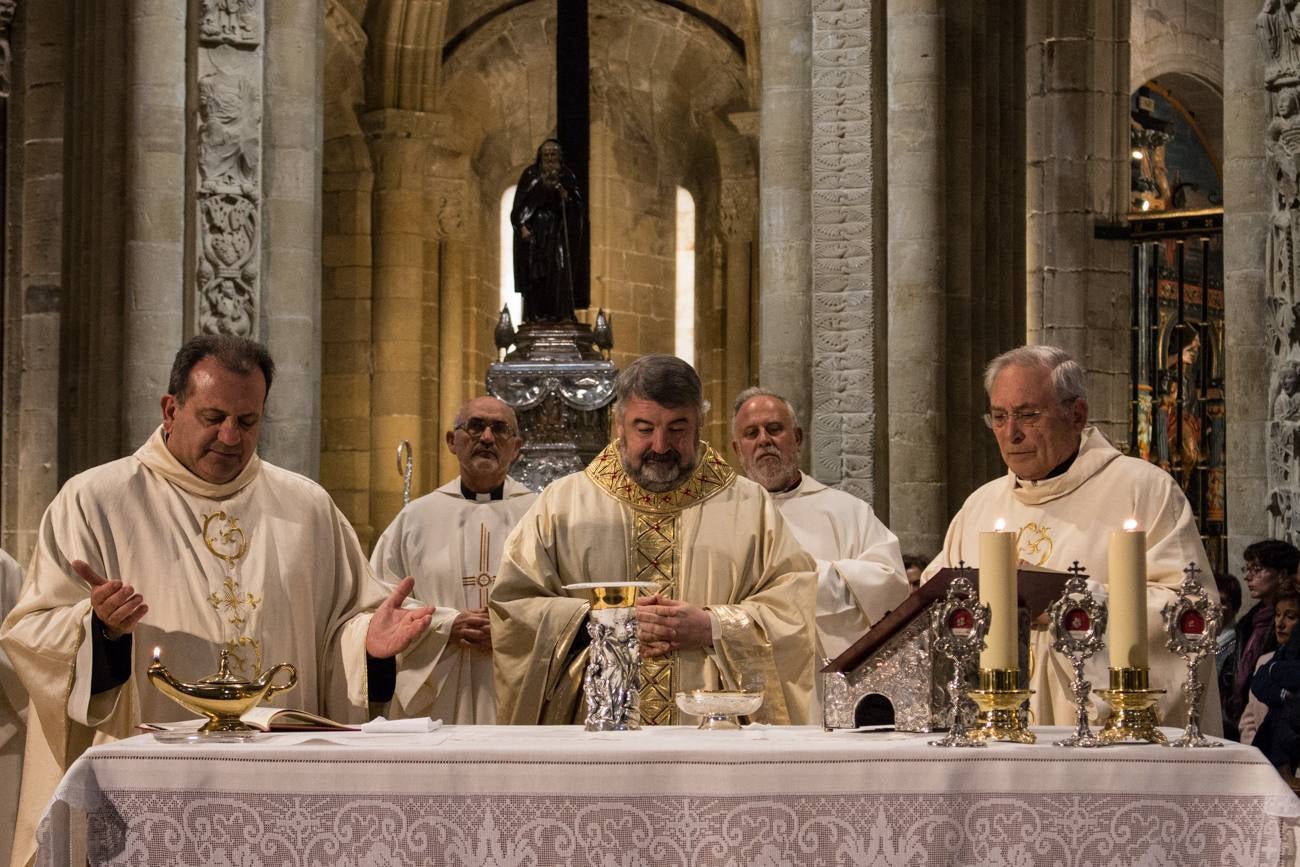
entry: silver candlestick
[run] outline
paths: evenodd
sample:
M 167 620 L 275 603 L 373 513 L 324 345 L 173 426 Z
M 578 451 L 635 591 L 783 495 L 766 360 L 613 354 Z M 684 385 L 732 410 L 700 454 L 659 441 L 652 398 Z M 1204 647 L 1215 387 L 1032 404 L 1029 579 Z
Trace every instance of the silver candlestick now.
M 962 560 L 955 571 L 956 576 L 950 585 L 944 603 L 935 607 L 931 613 L 932 648 L 950 658 L 953 666 L 953 676 L 948 686 L 952 713 L 952 718 L 946 736 L 939 740 L 928 742 L 934 747 L 985 747 L 985 741 L 971 736 L 961 708 L 966 696 L 964 680 L 968 662 L 983 649 L 989 622 L 989 605 L 975 601 L 976 597 L 968 569 Z
M 1208 738 L 1200 732 L 1200 704 L 1206 687 L 1200 678 L 1198 668 L 1203 657 L 1216 653 L 1218 629 L 1221 615 L 1218 607 L 1205 591 L 1199 579 L 1199 567 L 1192 562 L 1184 570 L 1184 580 L 1174 601 L 1168 603 L 1161 609 L 1168 637 L 1167 648 L 1183 657 L 1187 665 L 1187 679 L 1182 688 L 1188 707 L 1188 717 L 1184 733 L 1168 746 L 1183 748 L 1215 748 L 1224 746 L 1222 742 Z
M 1094 597 L 1087 585 L 1088 575 L 1076 560 L 1069 569 L 1070 577 L 1066 583 L 1062 594 L 1050 607 L 1048 613 L 1054 649 L 1070 658 L 1074 669 L 1072 688 L 1077 710 L 1075 734 L 1055 742 L 1056 746 L 1096 747 L 1102 745 L 1102 741 L 1090 731 L 1088 709 L 1092 685 L 1084 676 L 1084 668 L 1087 660 L 1103 647 L 1107 620 L 1107 609 Z

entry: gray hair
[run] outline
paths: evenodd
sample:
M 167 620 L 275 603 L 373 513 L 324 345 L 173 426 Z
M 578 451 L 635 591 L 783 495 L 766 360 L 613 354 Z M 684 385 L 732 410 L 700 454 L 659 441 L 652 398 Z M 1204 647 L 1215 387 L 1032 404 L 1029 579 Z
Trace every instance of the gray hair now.
M 652 401 L 665 407 L 674 408 L 690 406 L 696 408 L 702 418 L 706 410 L 706 403 L 703 398 L 701 382 L 697 373 L 691 365 L 676 356 L 664 354 L 649 354 L 637 358 L 619 373 L 615 382 L 615 396 L 613 411 L 615 418 L 621 418 L 624 406 L 629 399 L 638 398 Z
M 1087 400 L 1086 373 L 1081 365 L 1068 353 L 1059 347 L 1048 345 L 1024 345 L 1008 351 L 994 358 L 985 369 L 983 382 L 986 394 L 990 395 L 995 379 L 1008 367 L 1036 367 L 1050 372 L 1057 399 L 1062 402 L 1077 399 Z
M 792 403 L 782 395 L 772 390 L 759 386 L 751 386 L 738 394 L 733 402 L 731 414 L 731 429 L 733 436 L 735 432 L 735 420 L 740 411 L 747 402 L 754 398 L 762 396 L 770 397 L 781 402 L 787 410 L 794 426 L 798 427 L 796 411 Z

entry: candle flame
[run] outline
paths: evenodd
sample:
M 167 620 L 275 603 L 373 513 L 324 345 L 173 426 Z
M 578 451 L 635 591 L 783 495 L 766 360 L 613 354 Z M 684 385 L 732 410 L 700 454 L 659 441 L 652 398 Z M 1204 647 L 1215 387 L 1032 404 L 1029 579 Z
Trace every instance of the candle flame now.
M 1001 532 L 1005 530 L 1006 524 L 1005 520 L 1002 517 L 996 520 L 994 527 L 994 531 Z
M 1123 525 L 1124 531 L 1131 532 L 1136 530 L 1138 526 L 1138 521 L 1134 518 L 1130 518 L 1125 521 Z
M 160 658 L 161 652 L 161 648 L 157 646 L 153 649 L 153 657 L 156 662 Z

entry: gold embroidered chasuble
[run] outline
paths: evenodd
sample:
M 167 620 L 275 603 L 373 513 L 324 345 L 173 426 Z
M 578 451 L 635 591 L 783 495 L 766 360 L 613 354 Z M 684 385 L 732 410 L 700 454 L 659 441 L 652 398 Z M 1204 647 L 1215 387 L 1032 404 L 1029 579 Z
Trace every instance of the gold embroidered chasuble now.
M 623 472 L 616 443 L 609 445 L 586 470 L 553 482 L 526 513 L 507 541 L 491 604 L 499 721 L 515 723 L 572 723 L 585 717 L 580 691 L 587 651 L 572 652 L 589 608 L 586 592 L 566 594 L 564 585 L 589 581 L 653 581 L 663 595 L 709 609 L 718 620 L 722 635 L 711 650 L 685 650 L 643 663 L 642 718 L 644 725 L 677 723 L 674 695 L 680 690 L 761 685 L 767 696 L 758 717 L 776 723 L 806 723 L 813 682 L 815 568 L 760 487 L 737 475 L 715 451 L 701 442 L 701 458 L 692 476 L 676 490 L 660 493 L 643 490 Z
M 1185 662 L 1168 650 L 1160 611 L 1173 597 L 1189 561 L 1198 564 L 1212 594 L 1216 594 L 1209 565 L 1190 506 L 1170 474 L 1147 462 L 1121 455 L 1094 426 L 1083 429 L 1076 459 L 1062 475 L 1036 482 L 1023 480 L 1009 472 L 974 491 L 949 525 L 943 550 L 927 568 L 922 578 L 961 561 L 978 567 L 979 532 L 991 530 L 997 518 L 1004 519 L 1008 528 L 1016 531 L 1021 564 L 1065 572 L 1077 559 L 1095 583 L 1095 593 L 1105 594 L 1108 581 L 1108 536 L 1132 516 L 1147 535 L 1147 628 L 1152 687 L 1166 689 L 1157 706 L 1163 725 L 1180 726 L 1185 724 L 1187 707 L 1181 685 L 1186 679 Z M 1073 725 L 1076 714 L 1072 690 L 1073 668 L 1067 658 L 1052 649 L 1049 632 L 1042 628 L 1031 631 L 1030 648 L 1034 661 L 1030 707 L 1038 724 Z M 1202 728 L 1208 733 L 1221 734 L 1218 694 L 1212 659 L 1207 659 L 1201 676 L 1208 688 L 1203 704 Z M 1108 649 L 1092 656 L 1084 673 L 1095 686 L 1107 683 Z M 1093 696 L 1094 717 L 1108 712 L 1102 700 Z
M 33 687 L 18 844 L 29 847 L 36 822 L 64 769 L 91 744 L 132 735 L 140 721 L 173 721 L 191 715 L 152 687 L 145 676 L 154 645 L 161 648 L 166 666 L 184 681 L 215 672 L 221 649 L 233 651 L 233 668 L 245 677 L 284 660 L 295 664 L 299 686 L 269 702 L 324 713 L 339 719 L 363 719 L 366 694 L 364 640 L 369 614 L 384 598 L 351 528 L 324 490 L 310 480 L 254 458 L 235 480 L 218 486 L 195 477 L 169 453 L 158 430 L 134 455 L 87 471 L 68 481 L 45 512 L 23 594 L 0 630 L 0 639 L 24 681 Z M 131 583 L 150 608 L 133 635 L 131 677 L 122 687 L 91 696 L 90 589 L 70 568 L 78 558 L 105 577 Z

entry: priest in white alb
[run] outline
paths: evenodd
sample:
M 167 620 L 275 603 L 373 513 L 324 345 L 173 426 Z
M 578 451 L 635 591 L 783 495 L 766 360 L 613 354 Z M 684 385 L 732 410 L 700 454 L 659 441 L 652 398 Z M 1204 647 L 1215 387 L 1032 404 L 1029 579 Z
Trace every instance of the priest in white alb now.
M 0 779 L 7 782 L 0 785 L 0 866 L 9 863 L 15 829 L 25 741 L 27 705 L 27 694 L 2 647 L 0 647 Z M 17 602 L 22 583 L 22 572 L 16 561 L 7 553 L 0 549 L 0 623 Z
M 820 657 L 833 660 L 864 634 L 872 624 L 905 599 L 910 591 L 898 539 L 876 516 L 868 503 L 846 492 L 826 486 L 800 470 L 797 462 L 804 435 L 787 400 L 780 395 L 757 386 L 741 392 L 734 401 L 731 445 L 745 474 L 768 490 L 786 522 L 805 549 L 815 558 L 817 569 L 817 630 Z
M 408 574 L 415 579 L 414 598 L 436 604 L 428 637 L 401 657 L 390 716 L 431 716 L 453 724 L 491 724 L 496 721 L 491 630 L 487 607 L 506 536 L 538 495 L 507 474 L 522 445 L 514 410 L 498 398 L 484 396 L 467 401 L 456 414 L 453 429 L 446 432 L 447 449 L 459 459 L 459 477 L 404 507 L 378 541 L 370 561 L 380 579 L 394 585 Z
M 263 346 L 242 338 L 205 335 L 188 340 L 175 357 L 167 394 L 161 398 L 162 424 L 136 453 L 77 475 L 64 485 L 44 514 L 24 592 L 0 630 L 0 640 L 32 697 L 15 861 L 31 857 L 35 824 L 65 768 L 91 744 L 133 735 L 140 721 L 174 721 L 191 715 L 148 684 L 145 672 L 156 646 L 171 673 L 188 682 L 214 672 L 224 651 L 234 673 L 250 678 L 284 660 L 296 666 L 299 684 L 270 701 L 352 721 L 363 719 L 367 701 L 386 701 L 391 693 L 395 655 L 424 633 L 432 612 L 401 605 L 413 582 L 406 580 L 391 594 L 375 579 L 351 527 L 323 489 L 309 479 L 259 460 L 255 448 L 275 365 Z
M 581 685 L 587 656 L 586 621 L 590 606 L 588 590 L 567 591 L 565 585 L 594 581 L 652 581 L 657 587 L 637 601 L 636 618 L 643 659 L 640 711 L 642 725 L 677 724 L 676 692 L 698 689 L 762 689 L 765 701 L 754 718 L 771 723 L 807 723 L 813 686 L 815 585 L 812 564 L 761 487 L 737 475 L 698 435 L 703 403 L 699 377 L 687 363 L 669 355 L 648 355 L 634 361 L 617 376 L 613 414 L 616 438 L 585 470 L 550 483 L 508 538 L 490 603 L 499 718 L 502 723 L 570 723 L 583 720 Z
M 1187 709 L 1181 685 L 1186 681 L 1185 662 L 1166 649 L 1161 608 L 1174 597 L 1189 562 L 1199 566 L 1206 592 L 1217 600 L 1217 592 L 1191 507 L 1172 476 L 1146 461 L 1121 455 L 1096 428 L 1089 425 L 1085 370 L 1066 352 L 1053 346 L 1023 346 L 996 357 L 986 368 L 984 383 L 990 405 L 986 417 L 1009 471 L 973 492 L 948 527 L 943 550 L 926 570 L 926 580 L 944 566 L 979 565 L 979 532 L 992 530 L 998 518 L 1016 533 L 1020 565 L 1065 572 L 1076 560 L 1085 568 L 1100 596 L 1107 593 L 1109 536 L 1131 517 L 1146 534 L 1147 595 L 1145 615 L 1151 686 L 1166 690 L 1157 707 L 1162 724 L 1183 726 Z M 1050 632 L 1040 624 L 1031 633 L 1033 665 L 1031 709 L 1037 724 L 1072 725 L 1076 719 L 1071 687 L 1073 671 L 1068 659 L 1051 649 Z M 1202 729 L 1215 735 L 1222 729 L 1212 658 L 1207 660 L 1202 682 L 1209 684 L 1202 708 Z M 1108 652 L 1094 654 L 1085 673 L 1096 688 L 1107 685 Z M 1105 705 L 1094 695 L 1093 706 L 1096 715 L 1105 713 Z

